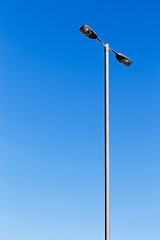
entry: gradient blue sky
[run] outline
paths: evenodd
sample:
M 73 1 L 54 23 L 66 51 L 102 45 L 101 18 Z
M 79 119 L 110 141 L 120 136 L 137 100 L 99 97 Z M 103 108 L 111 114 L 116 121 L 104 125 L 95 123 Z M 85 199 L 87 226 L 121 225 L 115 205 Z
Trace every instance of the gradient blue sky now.
M 159 30 L 160 16 L 160 1 L 101 1 L 74 1 L 0 0 L 0 7 L 0 240 L 104 240 L 104 127 L 103 123 L 104 113 L 104 52 L 103 47 L 99 42 L 85 38 L 78 30 L 81 25 L 86 24 L 90 25 L 104 42 L 108 42 L 112 48 L 130 57 L 134 64 L 129 69 L 122 66 L 115 58 L 114 54 L 110 52 L 110 142 L 111 188 L 111 240 L 160 240 L 160 234 L 160 123 L 160 63 L 159 52 L 160 34 Z

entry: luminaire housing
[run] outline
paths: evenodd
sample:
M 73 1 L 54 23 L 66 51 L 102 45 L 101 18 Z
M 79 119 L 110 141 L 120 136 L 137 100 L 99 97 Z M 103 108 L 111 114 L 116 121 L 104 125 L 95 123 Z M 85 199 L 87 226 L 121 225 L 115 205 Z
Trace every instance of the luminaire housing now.
M 83 25 L 79 30 L 82 34 L 90 38 L 91 39 L 97 39 L 97 34 L 87 25 Z
M 120 53 L 116 53 L 116 59 L 125 66 L 127 67 L 128 66 L 132 64 L 132 62 L 130 58 Z

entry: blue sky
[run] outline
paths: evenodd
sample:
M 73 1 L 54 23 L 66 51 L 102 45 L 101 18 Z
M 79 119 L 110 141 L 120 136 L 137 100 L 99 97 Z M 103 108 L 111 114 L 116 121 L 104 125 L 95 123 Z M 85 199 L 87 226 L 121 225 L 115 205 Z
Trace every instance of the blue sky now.
M 130 240 L 149 239 L 159 240 L 160 232 L 159 226 L 160 218 L 160 160 L 160 93 L 160 70 L 159 45 L 160 39 L 159 26 L 160 18 L 159 14 L 160 5 L 158 1 L 69 1 L 20 1 L 0 0 L 0 7 L 0 240 L 40 240 L 44 239 L 51 240 L 90 240 L 104 240 L 104 98 L 104 50 L 102 45 L 97 41 L 85 38 L 78 30 L 81 25 L 86 24 L 93 28 L 101 39 L 109 44 L 113 49 L 126 55 L 132 59 L 133 65 L 127 69 L 115 59 L 114 53 L 110 53 L 110 140 L 111 206 L 111 240 Z

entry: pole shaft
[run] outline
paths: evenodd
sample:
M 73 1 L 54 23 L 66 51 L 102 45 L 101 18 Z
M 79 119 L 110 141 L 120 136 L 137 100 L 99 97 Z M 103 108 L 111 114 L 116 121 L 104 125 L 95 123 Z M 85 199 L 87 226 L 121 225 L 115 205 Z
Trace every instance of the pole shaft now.
M 105 240 L 110 240 L 110 181 L 109 162 L 109 44 L 106 44 L 105 47 Z

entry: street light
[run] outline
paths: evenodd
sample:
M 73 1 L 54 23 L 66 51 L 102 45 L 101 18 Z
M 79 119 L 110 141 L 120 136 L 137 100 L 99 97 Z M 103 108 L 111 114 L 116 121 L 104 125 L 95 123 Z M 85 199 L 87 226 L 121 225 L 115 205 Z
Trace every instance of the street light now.
M 109 50 L 110 50 L 116 54 L 116 59 L 126 67 L 132 64 L 132 63 L 131 59 L 126 56 L 122 54 L 117 52 L 109 47 L 109 44 L 105 44 L 102 40 L 98 38 L 97 34 L 87 25 L 84 25 L 79 29 L 82 34 L 90 38 L 91 39 L 96 39 L 98 40 L 104 45 L 105 49 L 105 240 L 110 240 L 110 186 L 109 167 Z

